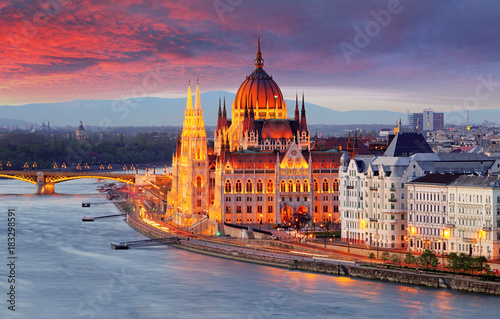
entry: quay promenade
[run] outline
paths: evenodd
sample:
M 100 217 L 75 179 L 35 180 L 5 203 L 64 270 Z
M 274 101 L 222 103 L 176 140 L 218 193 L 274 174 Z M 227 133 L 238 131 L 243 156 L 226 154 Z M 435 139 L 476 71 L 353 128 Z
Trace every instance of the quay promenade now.
M 156 221 L 142 219 L 138 215 L 130 210 L 127 215 L 127 223 L 136 230 L 151 238 L 164 238 L 168 236 L 177 236 L 182 238 L 179 243 L 169 245 L 177 248 L 208 255 L 241 261 L 289 269 L 343 276 L 348 276 L 373 280 L 377 280 L 436 288 L 453 289 L 465 292 L 473 292 L 500 296 L 500 283 L 461 278 L 453 275 L 424 273 L 420 271 L 399 269 L 389 269 L 386 264 L 375 263 L 368 261 L 366 257 L 358 256 L 341 252 L 334 252 L 325 249 L 304 244 L 292 243 L 281 243 L 269 240 L 247 241 L 238 241 L 207 236 L 195 235 L 180 229 L 169 223 L 160 223 Z M 124 212 L 123 205 L 117 205 Z

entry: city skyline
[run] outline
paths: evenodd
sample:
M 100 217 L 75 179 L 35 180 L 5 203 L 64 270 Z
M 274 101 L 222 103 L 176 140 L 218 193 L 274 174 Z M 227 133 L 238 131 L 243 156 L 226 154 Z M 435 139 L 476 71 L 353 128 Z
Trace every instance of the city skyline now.
M 0 105 L 16 105 L 41 102 L 59 102 L 80 99 L 120 99 L 146 96 L 183 97 L 187 81 L 199 78 L 205 92 L 226 90 L 234 93 L 252 67 L 259 27 L 266 70 L 280 83 L 285 99 L 293 99 L 297 90 L 305 90 L 307 102 L 340 111 L 353 110 L 383 110 L 419 112 L 426 106 L 439 111 L 494 108 L 498 101 L 499 73 L 494 71 L 496 53 L 495 28 L 498 24 L 494 13 L 499 5 L 488 1 L 479 6 L 462 1 L 440 3 L 404 1 L 375 1 L 362 5 L 356 3 L 317 1 L 314 6 L 304 1 L 212 1 L 206 2 L 192 1 L 179 4 L 172 1 L 152 2 L 133 1 L 100 3 L 93 1 L 58 1 L 43 3 L 20 2 L 0 4 L 5 47 L 1 54 L 2 79 Z

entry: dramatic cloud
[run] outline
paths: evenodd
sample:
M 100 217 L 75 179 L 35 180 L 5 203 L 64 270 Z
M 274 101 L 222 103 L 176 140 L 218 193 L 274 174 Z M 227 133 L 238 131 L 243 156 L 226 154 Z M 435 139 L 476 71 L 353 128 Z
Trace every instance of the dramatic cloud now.
M 497 107 L 500 95 L 500 77 L 498 55 L 500 44 L 498 40 L 500 2 L 492 1 L 476 1 L 456 0 L 434 1 L 386 0 L 382 1 L 276 0 L 153 1 L 147 0 L 104 1 L 96 0 L 22 0 L 18 1 L 0 1 L 0 41 L 0 104 L 18 104 L 79 99 L 115 99 L 139 96 L 178 96 L 185 92 L 187 80 L 199 78 L 203 90 L 229 90 L 235 92 L 245 76 L 252 71 L 257 31 L 260 26 L 265 68 L 278 82 L 287 98 L 293 98 L 295 90 L 304 88 L 310 102 L 339 110 L 354 109 L 408 109 L 419 111 L 424 107 L 448 110 L 467 107 L 484 108 Z M 479 97 L 477 88 L 483 84 Z

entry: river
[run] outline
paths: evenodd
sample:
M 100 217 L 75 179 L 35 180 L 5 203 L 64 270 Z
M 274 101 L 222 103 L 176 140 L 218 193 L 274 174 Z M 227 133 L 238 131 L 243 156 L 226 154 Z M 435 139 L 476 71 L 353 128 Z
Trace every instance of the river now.
M 90 209 L 81 207 L 82 202 L 105 202 L 105 196 L 96 191 L 97 181 L 89 179 L 64 182 L 56 185 L 56 195 L 34 195 L 34 185 L 19 181 L 1 179 L 0 184 L 0 259 L 0 318 L 302 318 L 404 318 L 497 318 L 500 309 L 498 297 L 464 293 L 373 281 L 306 273 L 211 257 L 164 246 L 123 250 L 110 250 L 110 242 L 145 239 L 145 237 L 128 226 L 121 217 L 97 220 L 92 223 L 82 223 L 81 217 L 90 213 Z M 7 244 L 7 209 L 15 207 L 16 223 L 15 312 L 8 309 L 9 275 Z M 119 213 L 114 205 L 108 203 L 92 207 L 93 216 Z

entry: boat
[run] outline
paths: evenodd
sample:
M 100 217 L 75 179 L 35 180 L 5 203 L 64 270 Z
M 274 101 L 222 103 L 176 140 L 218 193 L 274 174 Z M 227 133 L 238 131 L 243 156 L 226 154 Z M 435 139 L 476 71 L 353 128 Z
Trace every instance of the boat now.
M 91 209 L 91 213 L 90 217 L 83 216 L 82 218 L 82 222 L 93 222 L 94 220 L 94 218 L 92 214 L 92 207 Z M 82 203 L 82 207 L 91 207 L 90 203 Z M 83 206 L 84 204 L 88 204 L 88 206 Z

